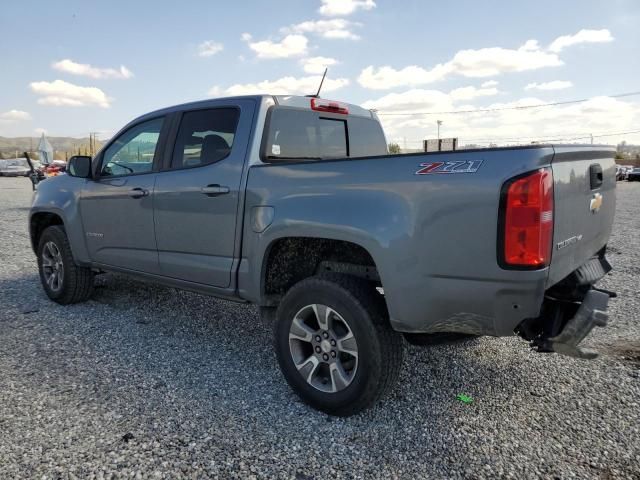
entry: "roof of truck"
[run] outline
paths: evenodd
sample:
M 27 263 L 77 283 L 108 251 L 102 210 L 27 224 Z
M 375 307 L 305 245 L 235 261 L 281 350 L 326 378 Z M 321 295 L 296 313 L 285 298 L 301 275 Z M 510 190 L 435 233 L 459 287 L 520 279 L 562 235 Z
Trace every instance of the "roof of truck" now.
M 250 99 L 259 102 L 272 100 L 275 104 L 298 108 L 311 108 L 310 102 L 315 97 L 295 95 L 281 95 L 257 94 L 255 95 L 245 95 L 213 98 L 174 105 L 155 110 L 137 117 L 133 121 L 138 121 L 148 117 L 153 117 L 162 114 L 166 114 L 189 109 L 193 109 L 206 108 L 214 106 L 222 100 Z M 331 100 L 345 105 L 348 109 L 350 115 L 365 116 L 371 118 L 376 118 L 375 113 L 357 105 L 331 99 L 325 99 L 322 97 L 316 97 L 322 100 Z

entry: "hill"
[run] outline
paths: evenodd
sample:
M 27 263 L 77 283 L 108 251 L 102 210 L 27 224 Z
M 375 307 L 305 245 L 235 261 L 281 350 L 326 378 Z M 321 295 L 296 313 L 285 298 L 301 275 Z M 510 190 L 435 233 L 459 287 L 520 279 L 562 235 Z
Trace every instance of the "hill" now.
M 75 154 L 88 154 L 90 151 L 90 143 L 88 137 L 81 138 L 67 137 L 46 137 L 54 150 L 54 158 L 65 159 L 66 156 L 71 156 Z M 16 155 L 21 156 L 24 151 L 35 152 L 39 142 L 39 137 L 4 137 L 0 136 L 0 158 L 14 158 Z M 96 148 L 99 149 L 102 144 L 97 142 Z

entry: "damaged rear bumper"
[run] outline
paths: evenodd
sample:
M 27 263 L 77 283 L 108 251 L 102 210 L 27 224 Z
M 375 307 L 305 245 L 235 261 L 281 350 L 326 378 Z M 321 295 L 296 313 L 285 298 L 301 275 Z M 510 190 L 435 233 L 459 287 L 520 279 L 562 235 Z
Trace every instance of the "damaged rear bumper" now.
M 602 327 L 606 326 L 608 319 L 607 309 L 609 298 L 609 294 L 594 289 L 588 291 L 582 303 L 573 317 L 569 319 L 562 330 L 555 336 L 547 338 L 541 337 L 533 340 L 533 345 L 537 347 L 538 351 L 545 352 L 554 352 L 574 357 L 590 359 L 596 357 L 597 353 L 591 350 L 580 348 L 578 345 L 591 331 L 596 326 Z
M 593 284 L 612 269 L 603 254 L 592 259 L 559 284 L 547 291 L 540 316 L 523 321 L 516 329 L 516 333 L 530 342 L 531 346 L 541 352 L 554 352 L 578 358 L 591 359 L 596 357 L 597 353 L 591 350 L 582 348 L 579 345 L 595 326 L 602 327 L 606 326 L 608 319 L 607 311 L 609 299 L 616 296 L 615 293 L 595 288 Z

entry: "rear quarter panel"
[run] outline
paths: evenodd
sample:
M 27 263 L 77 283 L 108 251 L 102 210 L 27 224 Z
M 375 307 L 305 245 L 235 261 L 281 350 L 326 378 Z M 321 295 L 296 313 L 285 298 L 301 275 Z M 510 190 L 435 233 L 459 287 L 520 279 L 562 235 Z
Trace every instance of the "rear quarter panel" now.
M 554 149 L 547 147 L 473 151 L 376 157 L 372 158 L 256 166 L 250 169 L 247 185 L 243 251 L 238 281 L 242 296 L 260 304 L 262 262 L 273 241 L 289 236 L 328 238 L 353 242 L 369 251 L 379 271 L 393 326 L 402 331 L 463 331 L 487 334 L 509 334 L 520 319 L 538 315 L 547 275 L 547 269 L 526 272 L 502 270 L 496 262 L 497 223 L 501 184 L 506 180 L 521 173 L 550 165 Z M 451 160 L 483 160 L 477 173 L 415 175 L 424 162 Z M 261 233 L 253 232 L 248 214 L 256 206 L 271 206 L 274 210 L 272 224 Z

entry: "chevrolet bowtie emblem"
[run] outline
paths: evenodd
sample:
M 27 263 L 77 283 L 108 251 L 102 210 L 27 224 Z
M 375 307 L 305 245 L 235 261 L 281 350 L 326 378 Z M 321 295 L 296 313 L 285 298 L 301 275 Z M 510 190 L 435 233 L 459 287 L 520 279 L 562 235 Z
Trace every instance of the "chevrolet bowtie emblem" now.
M 599 193 L 595 193 L 590 201 L 590 211 L 593 213 L 597 213 L 599 210 L 603 202 L 603 196 Z

